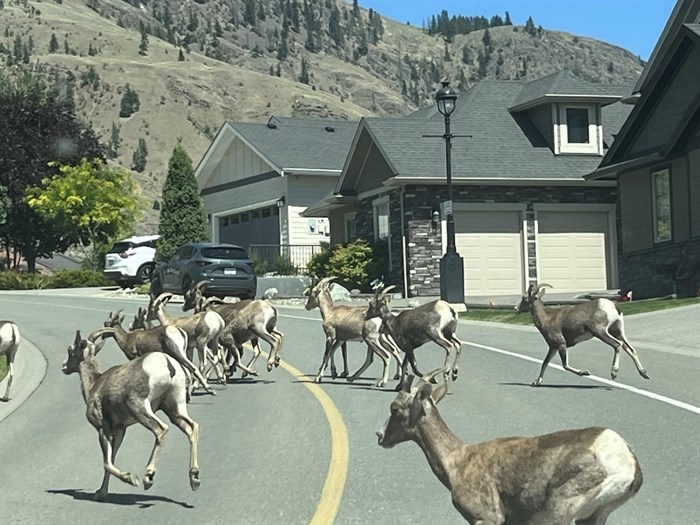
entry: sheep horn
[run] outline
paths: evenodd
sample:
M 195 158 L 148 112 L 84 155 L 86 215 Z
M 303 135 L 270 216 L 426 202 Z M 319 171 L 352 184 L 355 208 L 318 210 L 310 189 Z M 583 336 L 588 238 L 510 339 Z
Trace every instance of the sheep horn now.
M 437 375 L 445 370 L 444 368 L 438 368 L 426 374 L 420 378 L 419 385 L 425 383 L 430 383 Z
M 540 297 L 544 295 L 545 293 L 545 288 L 550 288 L 550 289 L 554 288 L 550 285 L 545 283 L 541 283 L 543 284 L 538 285 L 538 291 L 537 295 Z
M 406 376 L 402 389 L 403 392 L 409 393 L 411 392 L 411 388 L 414 377 L 414 376 L 410 374 Z
M 200 291 L 207 287 L 208 283 L 208 281 L 201 281 L 199 282 L 193 286 L 193 289 L 197 291 Z
M 328 284 L 337 279 L 339 277 L 335 276 L 329 276 L 331 277 L 326 277 L 320 280 L 319 281 L 316 285 L 316 287 L 323 288 Z
M 154 305 L 158 305 L 161 303 L 167 303 L 174 295 L 173 293 L 167 292 L 162 292 L 156 299 Z
M 383 297 L 390 291 L 396 288 L 396 285 L 391 285 L 387 287 L 381 292 L 381 296 Z

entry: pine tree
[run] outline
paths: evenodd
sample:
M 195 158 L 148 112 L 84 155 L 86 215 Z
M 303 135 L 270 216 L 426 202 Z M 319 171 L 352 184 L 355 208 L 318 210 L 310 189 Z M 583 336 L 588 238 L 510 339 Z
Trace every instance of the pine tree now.
M 465 44 L 462 49 L 462 62 L 466 64 L 467 64 L 471 63 L 471 56 L 470 51 L 467 45 Z
M 162 191 L 160 220 L 158 232 L 160 236 L 157 248 L 157 257 L 160 261 L 169 259 L 181 245 L 188 242 L 205 241 L 209 240 L 209 231 L 207 222 L 194 173 L 192 160 L 182 146 L 178 144 L 174 149 L 169 162 L 168 173 Z
M 512 22 L 508 11 L 506 11 L 505 14 L 505 20 L 504 24 L 507 25 L 512 25 Z
M 110 138 L 108 144 L 108 148 L 107 153 L 108 157 L 113 159 L 118 156 L 121 145 L 120 130 L 113 121 Z
M 59 44 L 56 36 L 55 33 L 52 33 L 49 45 L 49 53 L 55 53 L 57 52 L 59 48 Z
M 128 118 L 129 117 L 140 109 L 140 102 L 138 94 L 130 88 L 129 84 L 127 84 L 126 91 L 123 96 L 121 101 L 120 110 L 119 116 L 123 118 Z
M 182 49 L 180 49 L 179 52 L 178 57 L 178 61 L 185 61 L 185 58 Z
M 93 47 L 91 43 L 89 44 L 88 55 L 90 56 L 94 56 L 97 54 L 97 50 L 94 48 Z
M 287 31 L 283 31 L 282 37 L 280 39 L 277 50 L 277 59 L 280 61 L 285 61 L 288 56 L 288 47 L 286 39 L 284 33 Z
M 139 47 L 139 55 L 145 56 L 147 54 L 149 42 L 148 40 L 148 36 L 144 28 L 141 33 L 141 41 Z
M 537 33 L 532 17 L 530 16 L 526 22 L 525 26 L 524 31 L 534 37 Z
M 299 76 L 299 82 L 306 84 L 309 84 L 310 80 L 308 68 L 308 63 L 305 57 L 302 57 L 301 66 L 301 72 Z
M 145 139 L 139 137 L 139 141 L 137 149 L 134 152 L 132 156 L 132 169 L 140 173 L 144 171 L 147 163 L 148 151 L 146 144 Z

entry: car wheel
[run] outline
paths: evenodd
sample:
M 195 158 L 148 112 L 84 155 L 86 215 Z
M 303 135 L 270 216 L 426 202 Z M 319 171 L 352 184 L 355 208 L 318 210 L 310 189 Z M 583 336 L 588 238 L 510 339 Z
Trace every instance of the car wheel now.
M 144 264 L 138 269 L 136 276 L 136 280 L 139 284 L 143 284 L 149 282 L 151 278 L 153 272 L 154 266 L 153 264 Z
M 163 292 L 162 287 L 162 285 L 159 277 L 155 276 L 151 278 L 151 281 L 150 292 L 153 297 L 157 297 Z

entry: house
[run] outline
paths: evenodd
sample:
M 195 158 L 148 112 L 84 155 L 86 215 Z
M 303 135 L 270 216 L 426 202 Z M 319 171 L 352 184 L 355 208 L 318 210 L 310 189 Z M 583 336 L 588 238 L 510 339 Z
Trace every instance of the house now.
M 629 100 L 634 103 L 634 108 L 599 167 L 586 178 L 595 181 L 615 181 L 619 192 L 619 261 L 620 287 L 633 292 L 635 298 L 657 297 L 673 293 L 683 296 L 694 296 L 700 293 L 700 5 L 697 0 L 680 0 L 676 5 L 648 62 Z
M 457 250 L 464 260 L 465 296 L 519 294 L 533 281 L 550 283 L 557 291 L 587 291 L 617 288 L 616 183 L 605 180 L 587 181 L 582 177 L 597 167 L 631 109 L 619 101 L 631 92 L 631 87 L 588 83 L 564 71 L 529 82 L 484 80 L 459 95 L 451 121 L 451 132 L 459 136 L 452 140 L 453 208 Z M 388 244 L 389 266 L 385 280 L 402 288 L 407 296 L 439 296 L 439 262 L 446 249 L 445 218 L 441 205 L 446 199 L 444 119 L 434 107 L 424 109 L 405 119 L 363 118 L 358 125 L 334 192 L 305 210 L 304 216 L 329 217 L 331 244 L 342 243 L 357 237 Z
M 290 258 L 298 266 L 304 266 L 311 254 L 320 249 L 321 243 L 330 241 L 327 218 L 303 218 L 299 213 L 334 189 L 358 123 L 342 120 L 322 120 L 273 117 L 266 123 L 224 122 L 196 169 L 195 175 L 211 227 L 211 237 L 216 242 L 231 242 L 271 257 L 278 253 Z

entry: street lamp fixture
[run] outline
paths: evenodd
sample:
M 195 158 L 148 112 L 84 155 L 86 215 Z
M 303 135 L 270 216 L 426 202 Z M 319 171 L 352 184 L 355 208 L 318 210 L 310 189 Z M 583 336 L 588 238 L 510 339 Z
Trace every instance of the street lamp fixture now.
M 451 141 L 455 136 L 450 131 L 450 117 L 456 106 L 457 93 L 450 87 L 448 81 L 442 81 L 442 87 L 437 93 L 435 97 L 439 113 L 443 114 L 445 125 L 445 132 L 442 136 L 446 145 L 446 162 L 447 200 L 444 204 L 444 212 L 446 216 L 447 228 L 447 249 L 440 262 L 440 286 L 441 298 L 451 304 L 464 304 L 464 269 L 462 257 L 458 254 L 456 249 L 455 230 L 453 216 L 453 201 L 451 163 Z

